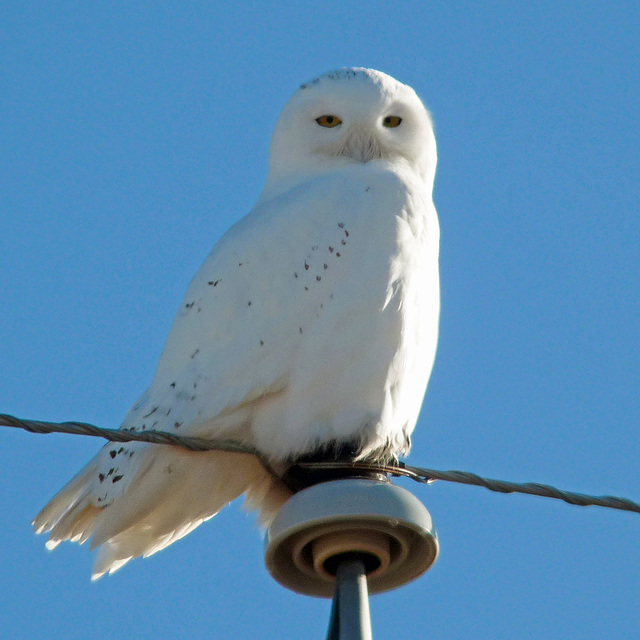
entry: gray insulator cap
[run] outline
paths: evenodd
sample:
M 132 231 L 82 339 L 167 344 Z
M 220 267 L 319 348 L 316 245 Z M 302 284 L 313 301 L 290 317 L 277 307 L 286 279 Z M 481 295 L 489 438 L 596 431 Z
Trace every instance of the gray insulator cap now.
M 284 586 L 299 593 L 322 597 L 333 597 L 336 566 L 341 559 L 355 553 L 364 560 L 370 594 L 397 588 L 418 577 L 432 566 L 438 554 L 437 536 L 429 513 L 422 503 L 409 491 L 386 482 L 361 479 L 347 479 L 316 484 L 295 494 L 279 511 L 268 530 L 265 545 L 265 563 L 272 577 Z

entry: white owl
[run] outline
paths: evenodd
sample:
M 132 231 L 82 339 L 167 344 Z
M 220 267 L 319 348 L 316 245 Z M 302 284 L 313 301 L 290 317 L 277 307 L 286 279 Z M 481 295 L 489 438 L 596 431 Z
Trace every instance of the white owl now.
M 300 87 L 284 108 L 274 128 L 266 187 L 252 211 L 225 233 L 190 284 L 171 329 L 152 384 L 125 417 L 121 429 L 160 430 L 182 435 L 232 439 L 255 446 L 282 472 L 299 457 L 348 455 L 352 458 L 385 459 L 407 453 L 435 356 L 439 311 L 439 225 L 431 197 L 437 156 L 430 116 L 413 89 L 375 70 L 355 68 L 334 71 Z M 99 547 L 93 578 L 115 570 L 134 557 L 152 554 L 182 537 L 243 493 L 266 524 L 291 492 L 252 455 L 223 452 L 194 453 L 174 447 L 134 443 L 106 445 L 34 519 L 36 533 L 50 532 L 49 549 L 65 539 L 82 543 L 91 537 L 91 548 Z

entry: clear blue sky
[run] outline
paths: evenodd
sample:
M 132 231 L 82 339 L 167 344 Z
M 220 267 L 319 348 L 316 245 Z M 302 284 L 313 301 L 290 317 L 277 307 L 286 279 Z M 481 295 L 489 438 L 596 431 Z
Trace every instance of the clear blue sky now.
M 517 481 L 535 480 L 582 492 L 640 497 L 640 229 L 639 200 L 640 10 L 635 2 L 328 2 L 6 3 L 1 11 L 0 66 L 0 411 L 45 420 L 82 420 L 114 428 L 150 379 L 175 310 L 192 275 L 226 228 L 250 209 L 265 180 L 269 135 L 281 107 L 300 83 L 335 67 L 357 65 L 378 68 L 413 86 L 433 112 L 439 149 L 435 194 L 442 230 L 442 317 L 438 357 L 408 463 L 436 468 L 456 468 Z M 66 544 L 49 554 L 28 523 L 43 504 L 102 444 L 95 440 L 69 436 L 41 436 L 1 428 L 0 637 L 5 638 L 323 638 L 326 631 L 330 602 L 298 596 L 276 585 L 263 567 L 261 534 L 237 503 L 166 551 L 90 584 L 92 558 L 87 548 Z M 427 487 L 404 482 L 429 508 L 440 536 L 441 555 L 433 570 L 405 588 L 371 599 L 374 636 L 442 639 L 637 638 L 640 627 L 640 518 L 636 515 L 440 483 Z

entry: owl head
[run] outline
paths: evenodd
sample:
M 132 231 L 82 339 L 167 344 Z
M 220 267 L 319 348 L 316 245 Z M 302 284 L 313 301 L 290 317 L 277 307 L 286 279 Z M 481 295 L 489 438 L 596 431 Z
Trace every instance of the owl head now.
M 345 68 L 325 74 L 299 88 L 283 109 L 276 124 L 271 143 L 268 184 L 283 180 L 292 181 L 295 177 L 357 165 L 365 166 L 371 163 L 386 163 L 403 164 L 432 186 L 437 158 L 436 147 L 430 115 L 412 88 L 379 71 L 361 68 Z

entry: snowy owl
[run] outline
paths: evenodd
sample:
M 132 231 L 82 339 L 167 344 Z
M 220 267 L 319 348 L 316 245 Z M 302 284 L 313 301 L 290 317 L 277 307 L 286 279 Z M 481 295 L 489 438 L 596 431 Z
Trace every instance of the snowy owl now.
M 124 417 L 122 430 L 159 430 L 181 435 L 233 439 L 257 448 L 281 474 L 296 460 L 344 455 L 351 459 L 386 460 L 407 453 L 435 356 L 439 311 L 439 227 L 432 196 L 437 150 L 429 114 L 413 90 L 382 72 L 352 67 L 328 73 L 300 87 L 281 112 L 273 134 L 266 185 L 254 209 L 223 236 L 192 281 L 174 320 L 152 384 Z M 256 456 L 216 451 L 197 454 L 170 446 L 130 443 L 106 445 L 42 510 L 33 522 L 36 533 L 50 532 L 49 549 L 65 539 L 82 543 L 91 537 L 91 548 L 99 548 L 92 578 L 113 572 L 135 556 L 148 556 L 178 540 L 242 494 L 266 524 L 291 494 L 286 484 L 264 468 Z

